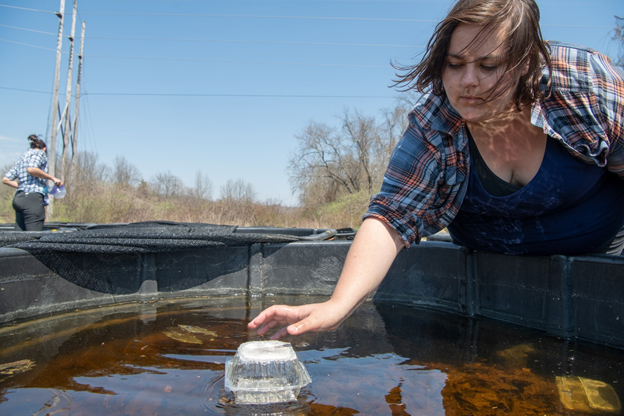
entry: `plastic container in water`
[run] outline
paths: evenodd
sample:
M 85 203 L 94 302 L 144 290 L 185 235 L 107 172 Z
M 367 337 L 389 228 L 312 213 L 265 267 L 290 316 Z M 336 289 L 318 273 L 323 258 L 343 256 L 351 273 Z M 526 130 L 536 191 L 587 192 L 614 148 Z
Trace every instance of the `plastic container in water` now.
M 310 383 L 311 379 L 303 364 L 299 361 L 290 343 L 278 341 L 259 341 L 255 342 L 247 342 L 240 345 L 235 356 L 226 360 L 225 377 L 225 387 L 233 393 L 237 404 L 266 404 L 296 401 L 301 388 Z
M 51 190 L 50 190 L 49 194 L 53 196 L 57 199 L 61 199 L 62 198 L 66 195 L 66 191 L 64 185 L 62 185 L 59 187 L 58 188 L 55 184 Z

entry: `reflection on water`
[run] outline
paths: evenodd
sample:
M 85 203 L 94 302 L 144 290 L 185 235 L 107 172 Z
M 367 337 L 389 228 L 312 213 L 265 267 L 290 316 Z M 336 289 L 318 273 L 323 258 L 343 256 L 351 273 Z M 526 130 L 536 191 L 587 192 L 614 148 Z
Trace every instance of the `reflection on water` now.
M 296 402 L 265 406 L 236 405 L 232 394 L 224 390 L 224 364 L 242 342 L 259 339 L 246 329 L 247 321 L 261 309 L 246 307 L 244 299 L 234 298 L 196 299 L 116 306 L 78 312 L 0 328 L 0 414 L 15 415 L 425 415 L 589 415 L 618 413 L 624 382 L 621 352 L 575 343 L 501 325 L 406 307 L 366 303 L 339 330 L 328 333 L 309 334 L 289 339 L 313 380 L 301 393 Z M 577 396 L 590 397 L 580 406 Z M 290 302 L 294 299 L 276 299 L 270 301 Z M 298 298 L 296 302 L 308 302 L 313 299 Z M 562 387 L 571 393 L 563 398 Z M 572 385 L 581 386 L 572 394 Z M 595 391 L 581 390 L 599 386 Z

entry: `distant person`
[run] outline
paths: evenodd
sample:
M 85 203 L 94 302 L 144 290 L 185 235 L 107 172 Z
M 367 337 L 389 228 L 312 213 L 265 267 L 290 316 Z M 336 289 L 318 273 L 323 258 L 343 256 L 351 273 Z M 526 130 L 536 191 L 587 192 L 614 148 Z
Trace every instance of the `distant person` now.
M 393 153 L 380 193 L 372 197 L 368 211 L 349 251 L 342 273 L 330 301 L 294 307 L 277 304 L 260 313 L 248 326 L 262 335 L 277 325 L 288 325 L 273 336 L 335 329 L 379 286 L 399 251 L 446 227 L 455 243 L 474 249 L 513 255 L 573 255 L 587 253 L 621 254 L 624 240 L 624 75 L 601 53 L 579 46 L 543 41 L 539 25 L 540 11 L 534 0 L 459 0 L 443 21 L 438 24 L 421 62 L 405 69 L 396 84 L 424 94 L 409 115 L 409 125 Z
M 22 231 L 43 231 L 45 216 L 45 207 L 49 203 L 46 190 L 47 180 L 52 180 L 57 187 L 64 184 L 61 180 L 47 173 L 47 166 L 48 160 L 46 143 L 33 134 L 28 137 L 30 148 L 8 172 L 3 176 L 3 183 L 17 189 L 12 204 L 16 214 L 16 228 Z

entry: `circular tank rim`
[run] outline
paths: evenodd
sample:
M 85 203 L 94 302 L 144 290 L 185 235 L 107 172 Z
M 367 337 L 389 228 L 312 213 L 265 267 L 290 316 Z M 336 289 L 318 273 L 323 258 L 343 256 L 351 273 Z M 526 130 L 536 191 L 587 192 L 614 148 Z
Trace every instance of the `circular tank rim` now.
M 287 243 L 252 243 L 240 246 L 202 248 L 172 253 L 55 253 L 55 259 L 43 261 L 32 254 L 15 248 L 0 247 L 0 325 L 48 314 L 126 302 L 149 302 L 178 297 L 225 296 L 267 297 L 273 295 L 311 295 L 331 296 L 351 241 L 347 239 L 303 240 Z M 487 317 L 517 325 L 543 330 L 552 335 L 577 338 L 624 349 L 624 258 L 603 255 L 534 257 L 508 256 L 473 251 L 440 241 L 425 241 L 400 254 L 374 296 L 378 300 L 410 304 L 475 317 Z M 64 262 L 83 274 L 70 276 L 55 272 L 55 267 Z

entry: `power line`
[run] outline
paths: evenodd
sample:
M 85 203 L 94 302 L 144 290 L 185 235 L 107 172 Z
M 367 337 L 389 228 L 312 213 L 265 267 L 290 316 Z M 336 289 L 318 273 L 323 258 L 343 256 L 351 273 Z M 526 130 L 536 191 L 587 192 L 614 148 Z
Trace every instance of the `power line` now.
M 90 40 L 94 39 L 103 40 L 128 40 L 151 41 L 163 42 L 167 41 L 176 42 L 195 42 L 218 43 L 240 43 L 263 44 L 305 45 L 318 46 L 337 46 L 360 47 L 368 47 L 421 48 L 426 47 L 423 45 L 410 45 L 388 44 L 369 44 L 347 43 L 317 42 L 283 41 L 244 40 L 218 39 L 192 39 L 170 38 L 147 38 L 125 37 L 95 37 L 87 36 L 86 38 Z
M 324 63 L 292 62 L 258 61 L 227 60 L 188 58 L 172 58 L 150 57 L 127 56 L 93 55 L 85 54 L 84 57 L 89 58 L 117 59 L 132 60 L 150 60 L 154 61 L 187 62 L 223 63 L 228 64 L 250 64 L 273 65 L 300 66 L 331 67 L 368 68 L 381 69 L 387 69 L 389 66 L 373 65 L 343 64 Z M 55 51 L 55 48 L 48 48 L 0 38 L 0 41 L 51 51 Z M 69 53 L 62 51 L 63 55 Z
M 25 89 L 16 88 L 10 87 L 4 87 L 0 86 L 0 89 L 17 91 L 34 93 L 41 94 L 51 95 L 51 93 L 50 92 Z
M 367 68 L 385 69 L 389 66 L 373 65 L 343 64 L 321 63 L 309 63 L 264 61 L 253 61 L 227 60 L 179 58 L 144 57 L 130 56 L 89 55 L 85 54 L 84 57 L 89 58 L 119 59 L 130 60 L 141 60 L 191 62 L 221 63 L 234 64 L 251 64 L 274 65 L 301 66 L 334 67 Z M 35 48 L 51 51 L 55 51 L 55 48 L 48 48 L 35 45 L 18 42 L 0 38 L 0 41 Z M 67 54 L 69 52 L 62 52 L 63 54 Z
M 1 41 L 9 43 L 18 44 L 18 45 L 31 47 L 45 50 L 56 51 L 56 49 L 54 48 L 49 48 L 35 45 L 23 43 L 24 42 L 19 42 L 0 38 L 0 42 Z
M 266 19 L 289 19 L 312 20 L 331 20 L 354 21 L 368 21 L 391 22 L 426 23 L 438 23 L 440 20 L 424 19 L 386 18 L 352 17 L 320 16 L 307 16 L 253 15 L 217 14 L 169 13 L 114 13 L 81 13 L 81 15 L 96 16 L 113 16 L 136 17 L 201 17 L 224 18 L 243 18 Z M 608 26 L 567 25 L 542 24 L 541 27 L 560 27 L 575 28 L 598 29 L 612 29 Z M 0 5 L 0 7 L 5 7 L 33 11 L 49 13 L 55 14 L 57 12 L 23 8 L 15 6 Z
M 423 45 L 387 44 L 366 44 L 354 43 L 320 42 L 286 41 L 249 40 L 215 39 L 197 39 L 175 38 L 155 38 L 133 37 L 109 37 L 87 36 L 88 40 L 108 40 L 133 41 L 177 42 L 220 43 L 266 44 L 293 45 L 328 46 L 366 47 L 403 48 L 419 48 L 426 47 Z M 57 33 L 39 31 L 37 30 L 0 24 L 0 27 L 4 27 L 19 30 L 32 32 L 56 36 Z
M 203 17 L 226 18 L 243 18 L 266 19 L 291 19 L 314 20 L 333 20 L 356 21 L 402 22 L 415 23 L 438 23 L 440 20 L 422 19 L 386 18 L 350 17 L 322 16 L 291 16 L 269 15 L 245 15 L 223 14 L 190 14 L 168 13 L 84 13 L 84 15 L 101 16 L 147 17 Z M 558 27 L 579 28 L 610 29 L 609 26 L 566 25 L 542 24 L 541 27 Z
M 274 65 L 301 66 L 339 67 L 362 68 L 368 68 L 387 69 L 389 66 L 373 65 L 341 64 L 321 63 L 308 63 L 286 62 L 262 61 L 223 60 L 207 59 L 174 58 L 143 57 L 129 56 L 116 56 L 94 55 L 83 55 L 87 58 L 125 59 L 134 60 L 145 60 L 168 61 L 198 62 L 215 63 L 253 64 Z
M 82 13 L 83 15 L 98 16 L 113 16 L 136 17 L 205 17 L 228 18 L 244 18 L 267 19 L 293 19 L 316 20 L 336 20 L 359 21 L 372 21 L 395 22 L 415 22 L 438 23 L 438 20 L 418 19 L 381 18 L 353 17 L 312 16 L 290 16 L 268 15 L 245 15 L 223 14 L 192 14 L 170 13 Z
M 107 92 L 84 92 L 80 97 L 97 96 L 126 96 L 149 97 L 223 97 L 246 98 L 351 98 L 374 99 L 379 99 L 398 98 L 394 95 L 329 95 L 307 94 L 243 94 L 221 93 L 129 93 Z M 31 90 L 0 86 L 0 89 L 10 90 L 43 94 L 51 94 L 50 92 Z
M 210 93 L 99 93 L 87 93 L 84 95 L 105 96 L 141 96 L 180 97 L 230 97 L 253 98 L 360 98 L 381 99 L 396 98 L 399 96 L 365 95 L 327 95 L 305 94 L 252 94 Z
M 304 0 L 300 1 L 292 0 L 267 0 L 263 2 L 277 2 L 300 3 L 325 2 L 331 3 L 346 2 L 360 2 L 367 3 L 365 2 L 374 3 L 374 2 L 381 3 L 395 2 L 408 3 L 435 3 L 440 0 Z M 259 0 L 117 0 L 115 1 L 132 2 L 183 2 L 181 1 L 190 2 L 259 2 Z M 116 0 L 103 0 L 108 3 Z
M 269 15 L 245 15 L 223 14 L 168 13 L 81 13 L 81 15 L 100 16 L 119 16 L 142 17 L 205 17 L 228 18 L 244 18 L 267 19 L 293 19 L 316 20 L 335 20 L 358 21 L 404 22 L 438 23 L 438 20 L 422 19 L 388 18 L 350 17 L 322 16 L 291 16 Z M 579 28 L 604 29 L 612 29 L 608 26 L 567 25 L 547 24 L 542 24 L 541 27 L 556 27 Z M 55 12 L 5 5 L 0 5 L 2 7 L 55 14 Z
M 56 36 L 57 34 L 58 33 L 45 32 L 37 30 L 12 26 L 1 24 L 0 25 L 2 27 L 4 27 L 19 30 L 26 31 L 43 34 Z
M 293 0 L 264 0 L 265 3 L 269 2 L 274 3 L 278 2 L 295 3 L 349 3 L 412 3 L 416 4 L 423 3 L 438 3 L 440 0 L 303 0 L 299 1 Z M 102 0 L 103 2 L 110 3 L 115 1 L 127 3 L 133 2 L 137 3 L 144 2 L 154 3 L 156 2 L 165 3 L 198 2 L 226 2 L 230 3 L 234 2 L 245 3 L 256 3 L 261 1 L 259 0 Z M 574 5 L 588 5 L 584 2 L 575 2 L 573 3 L 556 0 L 554 1 L 548 1 L 549 4 Z M 616 0 L 612 1 L 606 0 L 602 2 L 594 2 L 591 4 L 610 4 Z M 541 0 L 540 3 L 547 3 L 547 0 Z M 90 0 L 94 2 L 98 0 Z
M 21 7 L 8 5 L 4 5 L 0 4 L 0 8 L 1 7 L 16 9 L 28 11 L 38 12 L 54 14 L 57 14 L 57 12 L 51 11 L 34 9 Z

